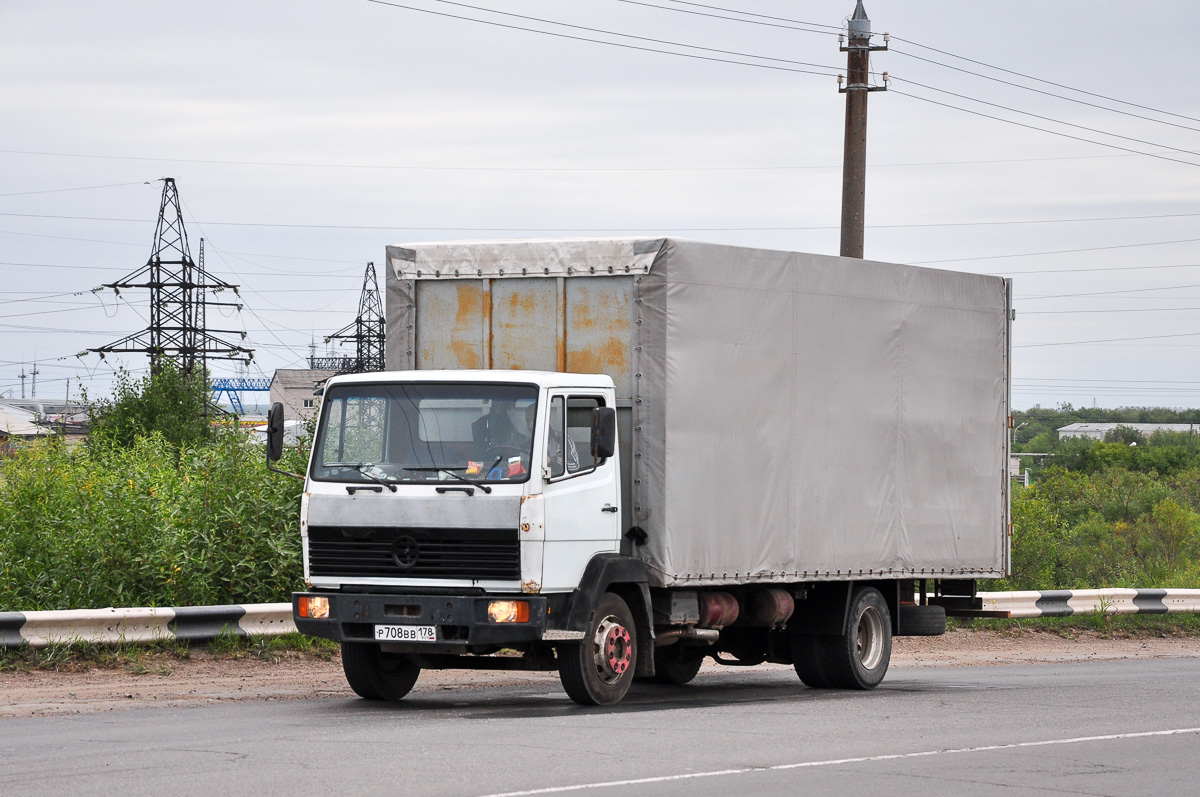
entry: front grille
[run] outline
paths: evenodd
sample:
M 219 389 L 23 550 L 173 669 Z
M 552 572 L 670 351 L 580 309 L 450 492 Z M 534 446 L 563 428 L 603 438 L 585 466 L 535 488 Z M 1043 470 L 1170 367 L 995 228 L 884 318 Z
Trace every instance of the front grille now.
M 309 527 L 309 570 L 311 576 L 421 578 L 520 579 L 519 532 L 515 529 L 491 529 L 360 527 Z

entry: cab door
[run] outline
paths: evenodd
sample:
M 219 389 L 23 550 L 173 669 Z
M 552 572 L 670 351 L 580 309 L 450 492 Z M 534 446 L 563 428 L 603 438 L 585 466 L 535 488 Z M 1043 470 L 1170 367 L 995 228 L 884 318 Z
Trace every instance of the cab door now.
M 595 409 L 609 404 L 612 398 L 601 391 L 554 390 L 550 392 L 543 439 L 545 455 L 542 470 L 544 483 L 545 535 L 542 588 L 546 591 L 564 591 L 577 587 L 587 563 L 597 553 L 619 551 L 619 481 L 617 457 L 597 462 L 591 455 L 590 434 Z

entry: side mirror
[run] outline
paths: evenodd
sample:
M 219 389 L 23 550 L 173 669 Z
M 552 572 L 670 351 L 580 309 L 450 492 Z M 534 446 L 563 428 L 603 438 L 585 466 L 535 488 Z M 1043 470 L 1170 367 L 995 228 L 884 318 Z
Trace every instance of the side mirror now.
M 614 456 L 616 444 L 616 409 L 609 407 L 600 407 L 595 409 L 591 431 L 591 452 L 594 460 L 602 460 Z
M 268 413 L 267 426 L 267 457 L 269 462 L 276 462 L 281 458 L 284 438 L 284 409 L 282 403 L 275 402 Z

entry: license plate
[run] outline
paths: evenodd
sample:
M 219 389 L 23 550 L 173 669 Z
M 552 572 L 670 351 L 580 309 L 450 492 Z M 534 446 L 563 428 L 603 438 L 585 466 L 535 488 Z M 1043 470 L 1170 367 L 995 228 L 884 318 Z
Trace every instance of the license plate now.
M 375 640 L 380 641 L 427 642 L 433 642 L 437 640 L 436 626 L 389 625 L 375 625 Z

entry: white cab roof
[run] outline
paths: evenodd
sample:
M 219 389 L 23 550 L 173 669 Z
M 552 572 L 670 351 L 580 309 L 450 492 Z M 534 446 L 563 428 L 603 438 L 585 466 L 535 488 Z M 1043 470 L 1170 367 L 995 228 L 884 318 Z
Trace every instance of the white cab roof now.
M 583 374 L 520 370 L 411 370 L 407 371 L 390 371 L 342 375 L 328 380 L 327 387 L 348 383 L 356 384 L 398 382 L 460 382 L 527 383 L 549 388 L 568 387 L 595 388 L 613 388 L 614 384 L 612 378 L 603 374 Z

